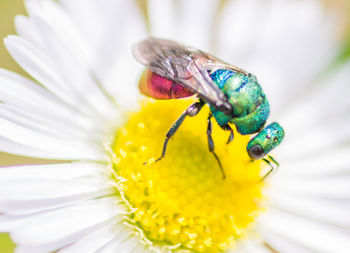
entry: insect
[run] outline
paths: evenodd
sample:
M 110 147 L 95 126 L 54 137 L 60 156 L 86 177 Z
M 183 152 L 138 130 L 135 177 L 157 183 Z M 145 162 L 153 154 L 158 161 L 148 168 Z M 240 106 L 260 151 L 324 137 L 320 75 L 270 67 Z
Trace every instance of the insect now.
M 233 123 L 240 134 L 245 135 L 257 133 L 249 142 L 246 149 L 251 159 L 262 159 L 272 167 L 266 174 L 263 179 L 273 170 L 272 162 L 278 164 L 272 157 L 267 155 L 272 149 L 279 145 L 284 137 L 284 130 L 276 121 L 264 127 L 270 112 L 269 103 L 255 76 L 239 68 L 229 64 L 209 54 L 173 41 L 150 37 L 134 45 L 133 50 L 133 55 L 146 69 L 139 82 L 140 92 L 155 99 L 177 99 L 197 95 L 199 101 L 190 105 L 172 125 L 166 135 L 161 155 L 156 161 L 161 160 L 165 155 L 169 139 L 174 135 L 187 116 L 192 117 L 198 114 L 202 107 L 207 103 L 211 109 L 207 121 L 207 137 L 209 150 L 215 158 L 225 179 L 225 173 L 219 158 L 215 152 L 212 134 L 212 125 L 211 118 L 214 117 L 219 126 L 224 130 L 230 132 L 227 144 L 234 140 L 234 132 L 229 124 Z

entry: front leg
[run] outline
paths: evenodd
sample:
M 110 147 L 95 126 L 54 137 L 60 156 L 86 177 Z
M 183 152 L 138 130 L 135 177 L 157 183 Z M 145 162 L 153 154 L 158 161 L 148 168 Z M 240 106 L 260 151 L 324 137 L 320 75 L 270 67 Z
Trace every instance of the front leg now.
M 270 170 L 261 178 L 261 181 L 264 181 L 268 176 L 275 168 L 274 167 L 271 163 L 272 161 L 276 166 L 276 170 L 279 166 L 279 164 L 272 156 L 268 155 L 268 157 L 267 155 L 268 159 L 265 158 L 261 159 L 270 166 Z
M 210 113 L 207 120 L 208 124 L 207 129 L 207 136 L 209 152 L 211 152 L 215 158 L 220 168 L 223 178 L 224 180 L 226 177 L 225 173 L 224 171 L 220 160 L 216 154 L 214 150 L 214 143 L 211 135 L 212 133 L 212 125 L 211 120 L 212 114 Z
M 192 117 L 198 114 L 202 107 L 203 107 L 204 103 L 201 99 L 199 102 L 196 102 L 189 106 L 173 124 L 168 131 L 166 135 L 165 141 L 164 141 L 162 153 L 160 157 L 154 162 L 156 162 L 160 160 L 165 156 L 167 145 L 169 140 L 176 132 L 180 126 L 183 122 L 187 115 L 188 116 Z
M 229 144 L 234 138 L 234 133 L 231 127 L 227 124 L 226 124 L 222 126 L 219 126 L 224 130 L 226 131 L 230 131 L 230 135 L 226 144 Z

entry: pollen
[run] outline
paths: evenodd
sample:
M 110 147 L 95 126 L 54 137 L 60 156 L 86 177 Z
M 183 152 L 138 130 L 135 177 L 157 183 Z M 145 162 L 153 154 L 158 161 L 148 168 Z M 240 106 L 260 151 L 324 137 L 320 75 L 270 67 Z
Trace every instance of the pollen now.
M 198 116 L 186 119 L 173 137 L 169 141 L 166 154 L 162 160 L 155 162 L 161 153 L 166 133 L 170 127 L 182 113 L 193 101 L 183 100 L 148 101 L 143 103 L 141 110 L 130 114 L 127 123 L 117 131 L 113 146 L 114 157 L 113 174 L 117 181 L 116 187 L 130 211 L 127 216 L 127 220 L 137 231 L 141 231 L 147 242 L 154 246 L 165 247 L 174 252 L 183 250 L 191 252 L 221 252 L 235 247 L 238 241 L 246 236 L 261 211 L 264 200 L 262 192 L 261 171 L 264 166 L 260 161 L 252 161 L 245 150 L 250 137 L 239 135 L 236 131 L 234 139 L 230 144 L 226 144 L 230 132 L 224 131 L 213 122 L 213 138 L 216 151 L 227 177 L 223 179 L 218 163 L 208 149 L 206 131 L 209 108 L 204 107 Z

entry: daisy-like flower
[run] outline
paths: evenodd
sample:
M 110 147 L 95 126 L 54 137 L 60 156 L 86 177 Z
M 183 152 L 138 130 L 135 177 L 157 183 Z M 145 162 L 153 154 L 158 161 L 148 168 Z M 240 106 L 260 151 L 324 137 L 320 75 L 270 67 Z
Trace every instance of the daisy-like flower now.
M 26 0 L 29 17 L 20 16 L 16 18 L 17 35 L 6 38 L 5 45 L 16 61 L 33 79 L 26 78 L 5 70 L 0 70 L 0 150 L 12 154 L 54 160 L 55 164 L 14 166 L 0 169 L 0 231 L 9 232 L 19 252 L 215 252 L 349 252 L 349 184 L 347 156 L 350 131 L 348 125 L 350 62 L 325 71 L 338 53 L 337 19 L 323 9 L 318 1 L 248 1 L 244 0 L 230 1 L 176 1 L 150 0 L 145 22 L 141 11 L 133 1 L 95 0 Z M 232 143 L 224 145 L 228 134 L 214 127 L 215 148 L 228 176 L 223 180 L 215 158 L 208 153 L 205 132 L 206 113 L 201 112 L 199 116 L 186 120 L 169 145 L 166 157 L 159 162 L 151 163 L 160 153 L 167 129 L 193 100 L 160 101 L 146 100 L 138 93 L 137 84 L 142 68 L 131 56 L 131 45 L 147 36 L 147 26 L 152 35 L 177 40 L 212 53 L 255 74 L 266 93 L 272 108 L 271 118 L 281 123 L 286 130 L 286 139 L 273 154 L 282 166 L 260 184 L 261 175 L 268 169 L 262 161 L 251 162 L 245 150 L 249 137 L 236 134 Z

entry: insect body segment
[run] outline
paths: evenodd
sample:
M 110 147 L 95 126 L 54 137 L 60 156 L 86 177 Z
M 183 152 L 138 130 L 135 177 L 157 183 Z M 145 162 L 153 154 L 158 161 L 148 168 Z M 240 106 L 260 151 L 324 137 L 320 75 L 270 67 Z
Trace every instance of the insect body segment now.
M 140 79 L 139 84 L 139 88 L 142 94 L 158 99 L 172 99 L 183 98 L 188 97 L 193 95 L 193 92 L 176 83 L 161 76 L 149 70 L 145 70 Z
M 229 102 L 233 108 L 231 116 L 226 115 L 220 111 L 213 108 L 211 109 L 216 120 L 220 126 L 230 123 L 235 124 L 238 132 L 244 135 L 256 133 L 263 127 L 269 115 L 270 110 L 268 101 L 264 93 L 255 76 L 251 75 L 248 76 L 241 73 L 226 69 L 220 69 L 210 74 L 210 75 L 214 81 L 227 97 Z
M 265 156 L 273 149 L 281 143 L 284 137 L 284 132 L 283 128 L 277 123 L 275 122 L 268 125 L 260 132 L 253 138 L 250 141 L 247 146 L 247 151 L 249 155 L 252 159 L 259 159 L 264 157 Z
M 214 142 L 211 136 L 212 128 L 210 119 L 213 115 L 221 129 L 231 132 L 227 143 L 233 140 L 233 131 L 228 123 L 234 124 L 238 132 L 243 135 L 258 133 L 247 145 L 247 152 L 252 159 L 262 159 L 272 165 L 267 159 L 263 158 L 274 148 L 281 143 L 284 136 L 283 128 L 277 123 L 273 123 L 263 128 L 270 113 L 270 108 L 267 98 L 255 76 L 239 68 L 225 62 L 209 54 L 173 41 L 150 37 L 138 43 L 133 48 L 133 56 L 146 67 L 139 83 L 140 91 L 145 95 L 158 99 L 177 99 L 194 95 L 198 95 L 199 101 L 191 105 L 170 128 L 166 135 L 161 156 L 156 162 L 165 156 L 168 140 L 173 136 L 187 116 L 193 117 L 198 113 L 204 104 L 209 104 L 211 111 L 208 118 L 207 133 L 209 151 L 213 154 L 220 167 L 223 177 L 225 176 L 220 160 L 214 150 Z M 279 165 L 272 157 L 270 160 Z

